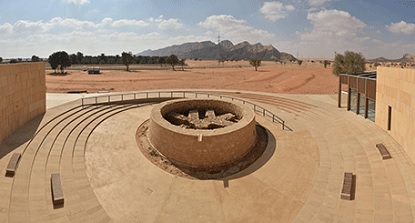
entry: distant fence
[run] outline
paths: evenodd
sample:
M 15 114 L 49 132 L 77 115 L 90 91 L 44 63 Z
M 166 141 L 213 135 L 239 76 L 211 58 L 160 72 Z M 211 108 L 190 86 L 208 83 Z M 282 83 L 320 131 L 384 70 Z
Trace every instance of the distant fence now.
M 283 130 L 288 130 L 292 131 L 292 129 L 286 126 L 284 120 L 261 106 L 251 102 L 242 99 L 229 96 L 218 95 L 210 93 L 201 92 L 179 91 L 158 91 L 156 92 L 141 92 L 131 93 L 115 94 L 84 98 L 81 99 L 82 107 L 87 106 L 91 106 L 103 104 L 122 103 L 134 103 L 134 101 L 145 99 L 153 99 L 172 98 L 170 99 L 179 98 L 212 98 L 227 99 L 233 101 L 239 102 L 246 105 L 250 106 L 256 113 L 261 115 L 268 119 L 274 123 L 281 124 Z

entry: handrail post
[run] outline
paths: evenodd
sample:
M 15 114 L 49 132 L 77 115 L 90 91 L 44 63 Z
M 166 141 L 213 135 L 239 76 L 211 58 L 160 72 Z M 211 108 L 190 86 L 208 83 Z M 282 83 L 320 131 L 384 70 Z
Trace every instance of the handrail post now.
M 97 97 L 95 97 L 95 105 L 97 105 Z
M 283 119 L 282 124 L 282 129 L 285 130 L 285 121 Z
M 158 98 L 160 98 L 160 92 L 158 92 Z
M 110 96 L 108 94 L 108 103 L 110 103 Z
M 84 98 L 81 99 L 82 103 L 82 108 L 84 108 Z
M 196 92 L 195 95 L 196 99 L 198 95 Z
M 266 110 L 264 108 L 263 111 L 263 116 L 265 117 Z
M 169 92 L 171 93 L 171 98 L 173 98 L 173 92 Z
M 146 92 L 146 97 L 148 100 L 148 92 Z
M 254 112 L 256 112 L 256 104 L 254 104 Z

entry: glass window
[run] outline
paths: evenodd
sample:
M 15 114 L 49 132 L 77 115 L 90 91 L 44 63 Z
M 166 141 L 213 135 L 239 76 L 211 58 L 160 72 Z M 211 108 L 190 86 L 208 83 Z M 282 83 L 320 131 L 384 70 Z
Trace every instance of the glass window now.
M 372 120 L 370 121 L 375 121 L 376 107 L 376 102 L 372 100 L 369 99 L 368 102 L 368 119 Z
M 357 107 L 357 93 L 356 89 L 352 88 L 351 89 L 351 102 L 350 107 L 351 111 L 355 112 L 356 113 L 357 109 L 356 111 Z
M 366 98 L 365 94 L 362 94 L 361 92 L 360 97 L 359 110 L 359 114 L 364 117 L 365 113 L 365 104 Z

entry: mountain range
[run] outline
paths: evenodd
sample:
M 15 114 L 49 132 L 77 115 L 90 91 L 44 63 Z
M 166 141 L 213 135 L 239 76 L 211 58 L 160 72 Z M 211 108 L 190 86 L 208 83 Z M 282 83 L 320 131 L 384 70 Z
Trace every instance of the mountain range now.
M 408 62 L 412 63 L 415 62 L 415 56 L 411 54 L 407 53 L 400 58 L 398 59 L 388 59 L 384 57 L 377 57 L 379 58 L 369 60 L 369 61 L 380 62 Z
M 167 56 L 173 54 L 177 55 L 180 58 L 190 59 L 221 60 L 247 60 L 251 58 L 255 58 L 267 61 L 282 61 L 297 60 L 293 55 L 279 51 L 271 45 L 262 45 L 261 43 L 251 44 L 245 41 L 234 45 L 230 40 L 224 40 L 217 44 L 210 41 L 196 42 L 186 43 L 179 45 L 175 45 L 155 50 L 146 50 L 136 55 L 143 56 Z

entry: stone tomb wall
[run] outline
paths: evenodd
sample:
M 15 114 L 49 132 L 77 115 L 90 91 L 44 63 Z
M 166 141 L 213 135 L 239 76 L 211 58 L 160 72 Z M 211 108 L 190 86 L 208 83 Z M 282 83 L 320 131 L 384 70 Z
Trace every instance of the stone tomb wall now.
M 392 68 L 382 67 L 377 67 L 377 84 L 376 107 L 376 115 L 375 123 L 390 134 L 403 148 L 413 161 L 415 163 L 415 70 L 411 69 Z
M 0 64 L 0 134 L 0 144 L 19 127 L 39 115 L 45 113 L 46 109 L 46 103 L 45 68 L 45 63 L 20 63 L 18 64 Z
M 256 128 L 255 115 L 251 109 L 243 105 L 236 105 L 225 101 L 202 99 L 204 100 L 190 99 L 180 99 L 162 103 L 154 107 L 152 111 L 148 133 L 149 142 L 161 153 L 176 164 L 197 169 L 208 169 L 214 167 L 218 167 L 229 164 L 240 159 L 250 151 L 256 139 Z M 235 124 L 221 128 L 208 130 L 202 129 L 187 129 L 172 124 L 166 120 L 163 116 L 172 111 L 179 112 L 183 110 L 199 109 L 203 110 L 211 108 L 217 112 L 224 113 L 231 112 L 241 119 Z

